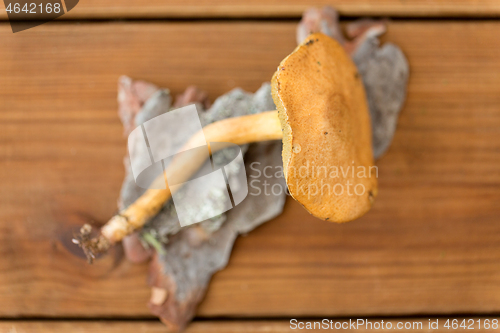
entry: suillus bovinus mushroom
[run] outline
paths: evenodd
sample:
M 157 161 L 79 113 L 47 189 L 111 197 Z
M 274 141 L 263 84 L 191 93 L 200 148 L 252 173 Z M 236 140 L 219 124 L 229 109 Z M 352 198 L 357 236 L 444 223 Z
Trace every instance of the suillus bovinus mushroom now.
M 288 56 L 281 62 L 272 79 L 272 94 L 277 110 L 251 115 L 226 119 L 206 126 L 186 143 L 182 150 L 189 149 L 193 142 L 199 142 L 199 136 L 204 136 L 206 142 L 226 142 L 240 145 L 254 142 L 283 139 L 283 171 L 291 196 L 313 215 L 324 220 L 341 223 L 359 218 L 370 209 L 377 194 L 377 178 L 372 174 L 374 163 L 371 140 L 372 136 L 369 114 L 363 84 L 354 64 L 338 42 L 321 33 L 313 33 Z M 112 218 L 103 226 L 99 237 L 91 238 L 88 226 L 83 228 L 77 242 L 84 250 L 90 262 L 96 253 L 105 252 L 109 247 L 141 227 L 159 212 L 172 195 L 168 187 L 162 190 L 149 189 L 131 205 Z M 175 158 L 164 173 L 175 173 L 179 179 L 188 180 L 204 162 L 205 156 L 198 157 L 190 155 L 189 159 Z M 339 171 L 336 177 L 329 177 L 332 167 Z M 223 145 L 218 144 L 216 149 L 222 149 Z

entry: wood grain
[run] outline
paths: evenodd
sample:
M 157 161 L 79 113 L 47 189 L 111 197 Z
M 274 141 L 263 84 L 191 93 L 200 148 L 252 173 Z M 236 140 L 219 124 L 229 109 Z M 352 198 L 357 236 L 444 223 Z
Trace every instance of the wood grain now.
M 393 22 L 385 39 L 400 45 L 410 60 L 411 72 L 409 94 L 392 147 L 379 162 L 380 193 L 373 211 L 354 223 L 336 225 L 316 220 L 292 200 L 288 202 L 284 214 L 237 241 L 228 269 L 217 274 L 199 311 L 199 316 L 341 316 L 471 313 L 500 312 L 500 249 L 498 245 L 500 206 L 500 99 L 499 22 L 464 22 Z M 213 98 L 237 86 L 253 92 L 270 77 L 280 60 L 294 48 L 294 23 L 200 23 L 96 23 L 92 24 L 52 23 L 14 35 L 6 23 L 0 25 L 0 253 L 0 316 L 99 317 L 141 317 L 150 315 L 145 303 L 149 297 L 145 265 L 135 266 L 120 260 L 120 250 L 91 267 L 70 252 L 71 229 L 90 219 L 104 223 L 114 212 L 122 178 L 125 143 L 116 113 L 116 80 L 121 73 L 152 81 L 177 93 L 193 82 L 209 92 Z
M 447 318 L 440 318 L 426 318 L 366 319 L 357 326 L 357 319 L 334 320 L 328 319 L 328 324 L 321 329 L 322 319 L 314 319 L 307 321 L 290 322 L 282 320 L 276 321 L 200 321 L 194 322 L 189 325 L 184 333 L 280 333 L 297 331 L 299 326 L 304 327 L 310 323 L 312 329 L 307 329 L 307 332 L 323 332 L 331 327 L 335 330 L 335 325 L 344 332 L 393 332 L 396 327 L 402 328 L 406 326 L 409 331 L 439 332 L 464 331 L 460 326 L 463 321 L 466 328 L 488 332 L 500 332 L 498 325 L 492 328 L 491 323 L 499 318 L 491 317 Z M 155 321 L 77 321 L 10 321 L 0 321 L 0 332 L 11 333 L 65 333 L 69 332 L 86 333 L 162 333 L 168 332 L 162 323 Z M 450 320 L 450 326 L 457 320 L 457 327 L 454 331 L 444 327 L 448 319 Z M 437 324 L 437 329 L 429 330 L 429 321 L 433 325 Z M 489 329 L 484 329 L 484 322 L 489 322 Z M 356 324 L 356 329 L 350 327 L 353 320 Z
M 164 324 L 158 321 L 71 321 L 52 321 L 48 322 L 40 321 L 0 321 L 0 332 L 4 333 L 66 333 L 70 332 L 85 333 L 163 333 L 168 332 Z M 282 321 L 275 322 L 271 321 L 211 321 L 209 322 L 195 322 L 189 325 L 185 332 L 186 333 L 272 333 L 293 332 L 289 327 L 289 323 Z
M 206 18 L 212 17 L 217 18 L 300 17 L 304 10 L 312 6 L 321 7 L 327 5 L 337 8 L 342 15 L 357 16 L 373 15 L 377 16 L 430 17 L 498 17 L 500 13 L 500 3 L 495 0 L 398 0 L 316 0 L 312 2 L 308 0 L 256 0 L 244 1 L 222 0 L 150 0 L 146 2 L 142 0 L 86 0 L 80 2 L 74 9 L 60 19 L 80 19 L 97 18 L 101 19 L 116 18 Z M 3 2 L 0 5 L 0 19 L 7 20 L 7 15 Z

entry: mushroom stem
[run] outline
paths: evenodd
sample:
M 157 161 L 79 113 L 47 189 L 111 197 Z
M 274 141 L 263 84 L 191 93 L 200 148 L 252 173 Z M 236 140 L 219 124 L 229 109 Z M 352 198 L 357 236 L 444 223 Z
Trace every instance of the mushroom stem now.
M 277 111 L 269 111 L 251 115 L 225 119 L 208 125 L 190 138 L 182 148 L 181 151 L 187 150 L 196 147 L 196 143 L 200 141 L 200 137 L 206 141 L 211 154 L 226 147 L 222 143 L 235 144 L 240 145 L 255 142 L 282 139 L 282 131 Z M 160 211 L 163 206 L 171 197 L 172 193 L 167 185 L 165 189 L 153 189 L 159 186 L 153 186 L 128 207 L 110 219 L 101 229 L 101 238 L 104 237 L 108 245 L 100 248 L 101 252 L 105 252 L 111 244 L 121 241 L 126 236 L 140 228 Z M 188 155 L 181 154 L 175 157 L 164 173 L 154 180 L 153 184 L 166 184 L 166 174 L 175 174 L 179 182 L 185 182 L 202 166 L 206 159 L 206 155 Z M 90 255 L 96 256 L 95 248 L 84 248 L 85 253 L 90 252 Z M 210 142 L 218 142 L 217 146 L 211 149 Z

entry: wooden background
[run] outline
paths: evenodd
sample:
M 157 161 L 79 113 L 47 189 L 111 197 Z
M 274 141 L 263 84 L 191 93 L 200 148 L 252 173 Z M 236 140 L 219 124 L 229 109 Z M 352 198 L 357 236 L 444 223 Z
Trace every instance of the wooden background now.
M 500 314 L 500 20 L 500 1 L 355 0 L 321 1 L 315 3 L 335 5 L 350 19 L 366 15 L 394 17 L 383 40 L 398 44 L 409 59 L 411 72 L 408 96 L 394 140 L 387 154 L 378 161 L 380 190 L 374 209 L 359 221 L 343 225 L 328 224 L 313 218 L 291 199 L 287 202 L 284 214 L 237 241 L 228 268 L 215 275 L 191 332 L 289 332 L 289 318 L 391 317 L 394 321 L 436 317 L 493 316 Z M 126 147 L 117 113 L 117 79 L 122 74 L 151 81 L 178 94 L 190 83 L 208 91 L 212 99 L 236 86 L 253 91 L 270 78 L 278 63 L 295 47 L 295 28 L 302 10 L 313 4 L 307 1 L 153 0 L 147 3 L 136 0 L 84 0 L 62 19 L 13 35 L 1 4 L 0 13 L 0 332 L 162 332 L 165 328 L 151 316 L 145 304 L 150 295 L 146 280 L 147 265 L 132 265 L 123 260 L 119 249 L 92 267 L 68 250 L 72 229 L 89 219 L 104 223 L 115 211 L 118 194 L 124 174 L 123 161 Z

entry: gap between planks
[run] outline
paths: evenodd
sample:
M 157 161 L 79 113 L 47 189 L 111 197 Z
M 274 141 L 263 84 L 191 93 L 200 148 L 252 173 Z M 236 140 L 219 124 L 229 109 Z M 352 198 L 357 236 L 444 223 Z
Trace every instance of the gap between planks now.
M 500 2 L 492 0 L 461 0 L 457 1 L 445 0 L 388 0 L 380 1 L 358 0 L 317 0 L 313 2 L 306 0 L 249 0 L 245 1 L 223 0 L 211 0 L 207 1 L 193 0 L 149 0 L 146 6 L 143 0 L 86 0 L 81 2 L 72 10 L 60 18 L 65 19 L 142 19 L 159 18 L 165 19 L 174 18 L 257 18 L 290 17 L 297 18 L 301 16 L 303 11 L 312 6 L 321 7 L 327 5 L 337 8 L 342 16 L 377 16 L 410 17 L 500 17 Z M 3 1 L 0 5 L 0 20 L 7 20 L 7 15 Z
M 498 324 L 493 328 L 485 329 L 485 322 L 491 323 L 494 319 L 498 321 L 498 317 L 437 317 L 421 318 L 403 317 L 405 318 L 367 319 L 354 329 L 349 319 L 333 320 L 321 329 L 320 324 L 325 325 L 322 319 L 299 320 L 293 323 L 288 320 L 232 320 L 198 321 L 192 322 L 184 333 L 278 333 L 302 331 L 313 332 L 321 332 L 339 330 L 339 328 L 335 329 L 335 325 L 341 325 L 345 327 L 340 329 L 344 332 L 356 331 L 369 332 L 393 332 L 399 325 L 409 325 L 407 331 L 430 332 L 450 332 L 446 325 L 447 319 L 450 326 L 455 324 L 452 320 L 456 319 L 457 327 L 451 331 L 466 330 L 459 326 L 464 323 L 468 330 L 473 329 L 477 332 L 482 324 L 481 331 L 490 332 L 499 332 Z M 155 320 L 141 321 L 115 320 L 52 320 L 48 321 L 10 320 L 0 321 L 0 333 L 65 333 L 70 332 L 87 333 L 153 333 L 168 332 L 167 328 L 160 322 Z M 299 329 L 299 322 L 306 327 L 308 321 L 313 329 Z M 431 322 L 436 328 L 430 329 Z M 359 318 L 351 318 L 355 322 Z

